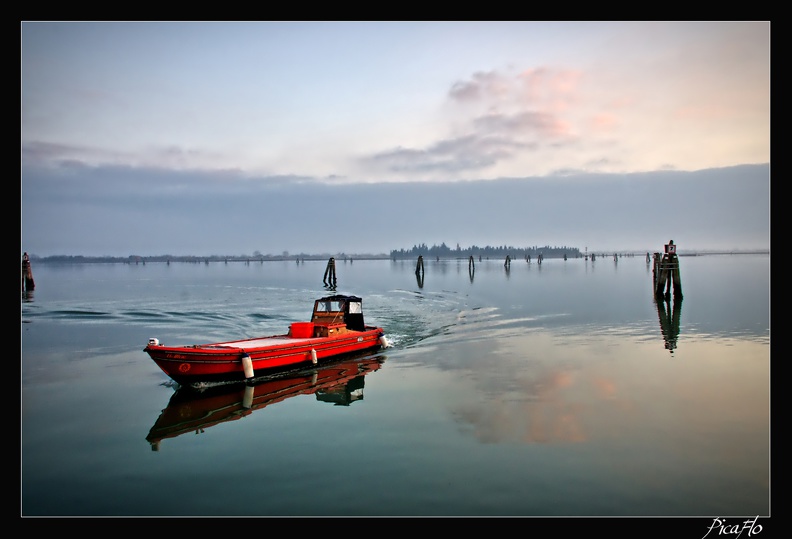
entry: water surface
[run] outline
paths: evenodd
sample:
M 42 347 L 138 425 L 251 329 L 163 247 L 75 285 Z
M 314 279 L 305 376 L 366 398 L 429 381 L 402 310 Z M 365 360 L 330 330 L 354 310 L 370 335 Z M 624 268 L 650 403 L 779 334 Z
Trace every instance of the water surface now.
M 770 515 L 770 379 L 769 255 L 710 255 L 679 258 L 684 299 L 655 302 L 650 268 L 643 257 L 526 261 L 480 260 L 471 271 L 468 260 L 426 260 L 424 276 L 415 276 L 415 261 L 337 260 L 338 292 L 363 296 L 366 321 L 386 328 L 392 346 L 335 372 L 307 372 L 285 384 L 259 387 L 258 406 L 244 408 L 244 388 L 185 395 L 142 351 L 150 336 L 168 344 L 191 344 L 286 332 L 289 323 L 309 318 L 313 300 L 328 292 L 322 281 L 326 262 L 188 263 L 33 265 L 36 290 L 21 303 L 21 515 L 26 516 L 689 516 Z M 166 421 L 175 433 L 179 417 L 188 427 L 173 436 L 160 437 L 157 430 Z

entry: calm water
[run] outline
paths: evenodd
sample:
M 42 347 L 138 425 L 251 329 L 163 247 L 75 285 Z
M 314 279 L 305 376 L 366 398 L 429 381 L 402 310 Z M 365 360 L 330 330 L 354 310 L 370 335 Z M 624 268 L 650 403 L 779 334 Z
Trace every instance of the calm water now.
M 254 397 L 242 386 L 187 392 L 172 383 L 142 351 L 150 336 L 168 344 L 188 344 L 287 332 L 289 322 L 308 319 L 313 300 L 327 292 L 322 282 L 327 261 L 219 263 L 32 265 L 37 289 L 21 303 L 21 516 L 502 516 L 770 516 L 770 260 L 768 255 L 710 255 L 679 258 L 684 300 L 655 303 L 650 268 L 643 257 L 532 261 L 514 260 L 507 271 L 502 260 L 478 260 L 471 274 L 467 260 L 426 260 L 422 283 L 415 275 L 415 261 L 337 261 L 338 292 L 363 296 L 366 321 L 384 327 L 393 346 L 341 367 L 256 385 Z

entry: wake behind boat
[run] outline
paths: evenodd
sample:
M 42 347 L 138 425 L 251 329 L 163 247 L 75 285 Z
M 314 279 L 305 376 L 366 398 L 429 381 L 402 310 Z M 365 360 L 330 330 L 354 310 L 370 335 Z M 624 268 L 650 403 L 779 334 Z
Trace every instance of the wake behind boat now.
M 362 308 L 362 298 L 350 295 L 332 295 L 315 300 L 310 322 L 293 322 L 287 334 L 252 338 L 225 342 L 179 346 L 165 346 L 157 338 L 151 338 L 144 350 L 167 375 L 181 385 L 220 381 L 236 381 L 251 380 L 256 377 L 282 371 L 315 365 L 355 353 L 387 347 L 388 343 L 382 327 L 365 325 Z

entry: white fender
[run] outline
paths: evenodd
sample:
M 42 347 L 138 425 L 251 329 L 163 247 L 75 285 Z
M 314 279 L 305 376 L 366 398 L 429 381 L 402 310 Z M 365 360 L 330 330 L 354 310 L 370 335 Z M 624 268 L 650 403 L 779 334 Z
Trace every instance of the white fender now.
M 311 349 L 311 359 L 313 364 L 317 364 L 318 361 L 317 354 L 315 350 L 316 349 Z
M 254 372 L 252 364 L 252 358 L 246 353 L 242 356 L 241 360 L 244 371 L 245 379 L 252 379 L 254 375 Z

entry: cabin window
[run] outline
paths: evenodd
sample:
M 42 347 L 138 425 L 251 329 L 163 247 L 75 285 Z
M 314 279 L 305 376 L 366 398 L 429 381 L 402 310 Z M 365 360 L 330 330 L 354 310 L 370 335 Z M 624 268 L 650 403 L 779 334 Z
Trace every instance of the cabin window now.
M 362 303 L 360 302 L 354 302 L 354 301 L 349 303 L 349 313 L 352 314 L 357 314 L 362 313 Z
M 344 301 L 338 300 L 330 300 L 328 301 L 323 301 L 317 302 L 316 308 L 316 312 L 340 312 L 344 310 Z

